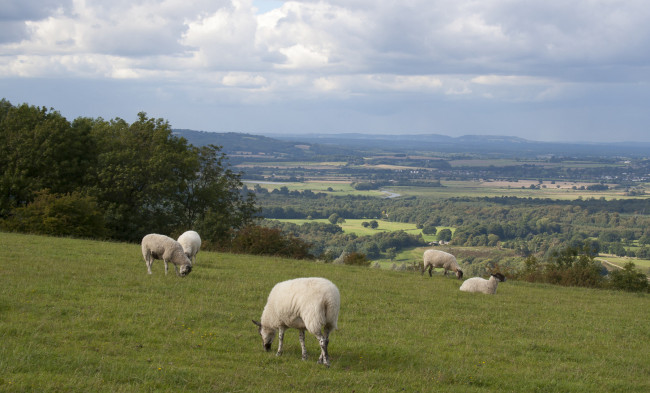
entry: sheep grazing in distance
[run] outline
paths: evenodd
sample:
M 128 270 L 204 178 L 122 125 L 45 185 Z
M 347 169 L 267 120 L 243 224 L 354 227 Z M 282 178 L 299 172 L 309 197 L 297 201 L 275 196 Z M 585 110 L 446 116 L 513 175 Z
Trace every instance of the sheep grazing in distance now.
M 278 283 L 274 286 L 269 295 L 259 323 L 253 319 L 254 324 L 258 326 L 258 331 L 262 338 L 263 346 L 269 352 L 277 329 L 279 333 L 279 342 L 277 356 L 282 355 L 284 333 L 287 328 L 294 328 L 299 330 L 299 338 L 302 350 L 302 359 L 307 360 L 307 353 L 305 345 L 305 330 L 307 330 L 317 338 L 322 352 L 317 362 L 329 367 L 330 361 L 328 351 L 329 335 L 331 331 L 337 328 L 337 323 L 340 306 L 340 294 L 338 288 L 329 280 L 322 278 L 298 278 Z
M 187 231 L 180 235 L 177 241 L 180 243 L 184 251 L 184 252 L 191 261 L 194 266 L 196 262 L 196 256 L 201 246 L 201 239 L 198 233 L 194 231 Z
M 462 279 L 463 273 L 455 257 L 451 254 L 443 251 L 430 249 L 425 251 L 423 255 L 423 268 L 420 274 L 424 274 L 424 271 L 428 269 L 429 275 L 431 277 L 433 268 L 444 268 L 444 275 L 446 275 L 449 270 L 455 272 L 458 279 Z
M 147 266 L 148 274 L 152 274 L 151 269 L 154 259 L 163 259 L 165 267 L 165 275 L 168 271 L 168 262 L 173 263 L 177 275 L 184 277 L 188 275 L 192 269 L 192 264 L 190 260 L 184 252 L 182 246 L 174 239 L 164 235 L 156 234 L 149 234 L 143 237 L 141 245 L 143 257 Z
M 504 275 L 500 273 L 492 274 L 489 280 L 479 277 L 475 277 L 468 279 L 464 281 L 460 288 L 461 291 L 479 293 L 491 294 L 495 294 L 498 286 L 498 282 L 507 281 Z

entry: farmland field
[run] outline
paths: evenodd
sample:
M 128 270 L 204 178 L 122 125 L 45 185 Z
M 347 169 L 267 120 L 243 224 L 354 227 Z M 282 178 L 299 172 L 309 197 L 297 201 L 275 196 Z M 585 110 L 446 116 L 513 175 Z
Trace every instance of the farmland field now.
M 580 188 L 584 188 L 595 183 L 575 182 L 557 182 L 553 184 L 547 182 L 540 185 L 537 180 L 501 181 L 440 181 L 442 187 L 400 186 L 387 186 L 380 190 L 360 191 L 353 188 L 350 181 L 317 181 L 293 182 L 263 182 L 250 180 L 245 183 L 252 188 L 256 183 L 270 191 L 286 186 L 291 191 L 297 191 L 310 190 L 314 192 L 323 192 L 334 195 L 353 195 L 386 197 L 392 193 L 402 196 L 411 196 L 444 199 L 454 197 L 495 197 L 510 196 L 524 198 L 546 198 L 560 200 L 569 200 L 594 198 L 599 199 L 603 198 L 608 200 L 615 199 L 639 198 L 639 196 L 626 196 L 623 190 L 592 191 Z M 531 189 L 531 185 L 540 186 L 539 188 Z M 327 191 L 330 187 L 333 191 Z M 644 198 L 648 196 L 640 196 Z
M 4 251 L 0 264 L 0 392 L 228 392 L 314 392 L 390 392 L 401 391 L 472 392 L 646 392 L 650 390 L 650 314 L 644 312 L 650 304 L 650 295 L 512 282 L 501 283 L 495 296 L 458 292 L 459 281 L 437 275 L 432 278 L 411 273 L 255 256 L 200 252 L 196 267 L 186 279 L 164 274 L 161 261 L 154 262 L 153 275 L 147 275 L 138 245 L 0 233 L 0 245 Z M 323 276 L 335 282 L 341 291 L 342 303 L 338 329 L 330 337 L 331 368 L 316 364 L 318 347 L 315 339 L 307 333 L 308 361 L 301 361 L 297 332 L 289 331 L 285 337 L 285 353 L 280 357 L 264 352 L 251 318 L 259 318 L 268 292 L 276 282 L 299 276 Z

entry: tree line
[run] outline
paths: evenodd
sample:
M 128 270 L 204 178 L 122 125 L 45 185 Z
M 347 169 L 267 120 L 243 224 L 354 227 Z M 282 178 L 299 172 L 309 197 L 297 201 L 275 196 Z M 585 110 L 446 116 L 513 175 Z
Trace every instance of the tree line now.
M 149 118 L 144 112 L 139 113 L 136 121 L 130 124 L 124 120 L 80 117 L 70 122 L 57 111 L 25 104 L 15 106 L 3 98 L 0 102 L 0 226 L 3 230 L 137 242 L 146 234 L 154 232 L 175 236 L 190 228 L 198 230 L 208 247 L 229 241 L 234 232 L 252 223 L 258 211 L 253 193 L 242 193 L 241 174 L 233 171 L 228 164 L 228 159 L 219 146 L 194 147 L 182 138 L 175 137 L 167 120 Z

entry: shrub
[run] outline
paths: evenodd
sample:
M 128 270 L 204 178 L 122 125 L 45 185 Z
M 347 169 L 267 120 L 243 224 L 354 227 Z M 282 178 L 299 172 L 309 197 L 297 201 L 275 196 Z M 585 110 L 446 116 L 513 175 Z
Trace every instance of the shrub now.
M 427 225 L 422 228 L 422 233 L 425 234 L 430 235 L 434 235 L 437 233 L 437 229 L 436 226 L 432 225 Z
M 538 259 L 534 256 L 528 256 L 524 262 L 524 268 L 520 271 L 514 274 L 515 277 L 529 282 L 542 282 L 557 285 L 599 288 L 604 286 L 604 279 L 601 273 L 603 269 L 601 265 L 593 260 L 594 258 L 586 248 L 581 252 L 576 248 L 568 247 L 559 251 L 555 251 L 551 254 L 547 263 L 540 263 Z
M 9 218 L 3 221 L 0 226 L 5 230 L 36 234 L 60 236 L 69 236 L 87 238 L 102 238 L 106 236 L 106 229 L 102 211 L 98 208 L 95 198 L 76 192 L 65 194 L 52 194 L 47 190 L 43 190 L 36 193 L 35 200 L 26 206 L 14 208 Z
M 263 227 L 254 225 L 250 225 L 237 232 L 231 243 L 231 252 L 249 254 L 278 256 L 299 259 L 313 259 L 313 255 L 309 253 L 310 244 L 302 240 L 291 235 L 284 235 L 280 229 Z
M 634 262 L 627 262 L 622 270 L 617 270 L 610 273 L 610 279 L 609 286 L 613 289 L 635 292 L 645 292 L 649 290 L 648 277 L 643 273 L 636 271 Z
M 366 266 L 370 266 L 371 262 L 367 259 L 365 254 L 361 253 L 353 252 L 349 252 L 343 256 L 343 264 L 348 265 Z

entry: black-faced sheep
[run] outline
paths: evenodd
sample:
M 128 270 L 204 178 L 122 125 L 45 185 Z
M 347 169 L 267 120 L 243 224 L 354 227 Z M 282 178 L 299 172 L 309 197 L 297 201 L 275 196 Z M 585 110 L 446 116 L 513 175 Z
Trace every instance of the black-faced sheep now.
M 464 281 L 460 288 L 461 291 L 470 292 L 475 292 L 489 294 L 495 294 L 498 286 L 498 282 L 507 281 L 504 275 L 500 273 L 496 273 L 492 274 L 489 280 L 479 277 L 475 277 L 468 279 Z
M 455 257 L 451 254 L 443 251 L 430 249 L 425 251 L 423 255 L 423 268 L 420 274 L 424 274 L 424 271 L 428 269 L 430 277 L 432 276 L 432 270 L 435 268 L 444 268 L 444 275 L 446 275 L 448 270 L 455 272 L 458 279 L 463 278 L 463 273 L 459 266 Z
M 269 295 L 261 317 L 260 322 L 253 320 L 262 338 L 263 346 L 269 352 L 277 329 L 279 333 L 278 356 L 282 354 L 283 341 L 285 329 L 294 328 L 299 330 L 299 336 L 302 352 L 302 359 L 307 360 L 307 353 L 305 345 L 305 329 L 316 336 L 319 341 L 321 352 L 318 362 L 329 367 L 330 363 L 328 351 L 329 335 L 331 331 L 337 328 L 337 323 L 340 306 L 340 294 L 338 288 L 330 281 L 325 278 L 299 278 L 278 283 L 274 286 Z
M 187 256 L 191 261 L 194 266 L 196 262 L 196 256 L 201 246 L 201 239 L 198 233 L 194 231 L 187 231 L 180 235 L 177 241 L 180 243 L 184 251 Z
M 190 260 L 185 254 L 181 245 L 175 240 L 167 236 L 158 234 L 149 234 L 143 237 L 141 245 L 143 257 L 147 266 L 148 274 L 152 274 L 151 269 L 154 259 L 163 259 L 165 267 L 165 275 L 168 271 L 168 262 L 173 262 L 177 275 L 184 277 L 190 273 L 192 269 L 192 264 Z

